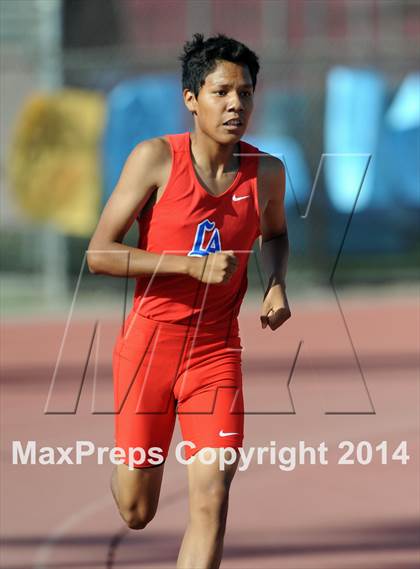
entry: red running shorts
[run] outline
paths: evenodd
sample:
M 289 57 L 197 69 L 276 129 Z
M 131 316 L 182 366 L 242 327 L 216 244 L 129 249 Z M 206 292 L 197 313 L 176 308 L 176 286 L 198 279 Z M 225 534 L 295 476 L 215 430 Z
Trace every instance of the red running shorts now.
M 176 414 L 178 414 L 184 441 L 192 442 L 195 447 L 185 446 L 185 459 L 189 458 L 202 448 L 241 447 L 243 439 L 244 411 L 242 386 L 241 355 L 242 348 L 238 332 L 227 335 L 226 330 L 206 328 L 202 330 L 178 324 L 159 322 L 143 317 L 133 310 L 127 318 L 114 346 L 113 361 L 115 415 L 115 445 L 125 450 L 126 462 L 130 448 L 141 447 L 146 453 L 145 461 L 135 467 L 146 467 L 154 465 L 157 461 L 149 463 L 149 449 L 156 447 L 161 450 L 160 455 L 166 460 L 174 428 Z

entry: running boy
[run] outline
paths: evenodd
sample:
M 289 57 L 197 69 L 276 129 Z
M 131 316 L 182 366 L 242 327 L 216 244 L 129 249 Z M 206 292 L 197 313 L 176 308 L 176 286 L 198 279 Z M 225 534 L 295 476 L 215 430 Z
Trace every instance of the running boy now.
M 257 56 L 242 43 L 220 34 L 205 40 L 201 34 L 195 34 L 192 41 L 186 43 L 181 57 L 184 102 L 194 119 L 194 132 L 164 136 L 139 143 L 128 158 L 118 183 L 103 212 L 89 247 L 88 264 L 92 273 L 137 278 L 133 307 L 115 344 L 113 361 L 116 419 L 116 445 L 126 450 L 137 447 L 144 449 L 159 448 L 166 459 L 177 414 L 180 421 L 184 441 L 190 443 L 185 458 L 191 458 L 205 448 L 241 447 L 243 439 L 243 408 L 240 341 L 238 315 L 247 286 L 247 262 L 255 239 L 259 236 L 263 263 L 269 279 L 262 305 L 261 325 L 275 330 L 290 316 L 285 287 L 288 247 L 287 229 L 284 208 L 285 174 L 282 162 L 273 156 L 260 154 L 258 149 L 241 140 L 251 116 L 259 65 Z M 177 567 L 184 569 L 217 569 L 221 561 L 230 486 L 238 461 L 221 472 L 216 461 L 209 465 L 193 459 L 188 466 L 190 509 L 190 519 L 179 554 Z M 156 513 L 164 467 L 147 454 L 134 470 L 122 463 L 114 470 L 111 487 L 121 515 L 131 529 L 143 529 Z M 139 226 L 138 248 L 125 246 L 122 239 L 136 219 Z

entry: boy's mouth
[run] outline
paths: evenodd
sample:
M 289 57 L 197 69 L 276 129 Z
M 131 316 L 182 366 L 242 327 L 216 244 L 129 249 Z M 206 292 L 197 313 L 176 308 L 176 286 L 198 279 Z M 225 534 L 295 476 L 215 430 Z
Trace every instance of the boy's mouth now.
M 236 127 L 244 125 L 240 119 L 231 119 L 223 123 L 223 125 L 228 126 L 236 126 Z

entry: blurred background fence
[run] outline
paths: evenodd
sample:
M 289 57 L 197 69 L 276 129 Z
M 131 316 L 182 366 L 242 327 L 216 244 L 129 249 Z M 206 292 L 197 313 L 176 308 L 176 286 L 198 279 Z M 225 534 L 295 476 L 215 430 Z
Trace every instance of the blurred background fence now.
M 155 136 L 192 129 L 191 120 L 182 103 L 178 56 L 184 42 L 196 32 L 207 34 L 222 32 L 246 43 L 260 55 L 261 67 L 252 126 L 244 138 L 263 150 L 283 157 L 287 170 L 286 204 L 292 249 L 289 283 L 298 291 L 331 282 L 344 286 L 417 281 L 419 264 L 420 184 L 419 170 L 420 154 L 420 13 L 418 1 L 336 0 L 1 0 L 1 247 L 3 303 L 15 310 L 35 302 L 46 307 L 69 297 L 79 274 L 88 242 L 102 207 L 116 183 L 126 156 L 137 142 Z M 98 280 L 85 277 L 86 291 L 98 295 Z M 250 265 L 250 290 L 259 286 L 255 262 Z M 108 279 L 105 289 L 121 290 L 115 279 Z M 128 242 L 135 243 L 135 231 L 130 231 Z

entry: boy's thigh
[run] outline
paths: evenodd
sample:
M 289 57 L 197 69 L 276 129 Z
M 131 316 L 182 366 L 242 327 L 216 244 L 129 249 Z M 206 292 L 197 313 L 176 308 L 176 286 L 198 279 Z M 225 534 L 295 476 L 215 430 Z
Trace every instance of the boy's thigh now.
M 169 342 L 161 342 L 154 322 L 144 327 L 140 320 L 137 328 L 132 327 L 130 334 L 123 338 L 119 338 L 114 350 L 113 363 L 115 414 L 115 445 L 124 451 L 124 464 L 137 468 L 155 466 L 167 457 L 175 422 L 175 401 L 172 388 L 176 371 L 176 346 Z M 165 349 L 161 350 L 162 343 Z
M 194 459 L 188 466 L 189 490 L 191 505 L 200 505 L 202 502 L 211 501 L 216 508 L 221 505 L 227 500 L 231 483 L 235 475 L 240 458 L 238 452 L 235 459 L 224 465 L 222 470 L 219 465 L 223 463 L 223 458 L 224 448 L 214 448 L 202 449 L 195 455 Z
M 184 441 L 189 444 L 185 446 L 185 455 L 187 459 L 195 454 L 204 447 L 216 448 L 223 447 L 230 447 L 237 448 L 242 446 L 244 431 L 244 407 L 241 364 L 240 357 L 227 350 L 220 350 L 218 354 L 212 354 L 208 362 L 203 361 L 200 365 L 196 365 L 189 370 L 185 382 L 188 388 L 180 390 L 184 396 L 178 400 L 177 411 Z

